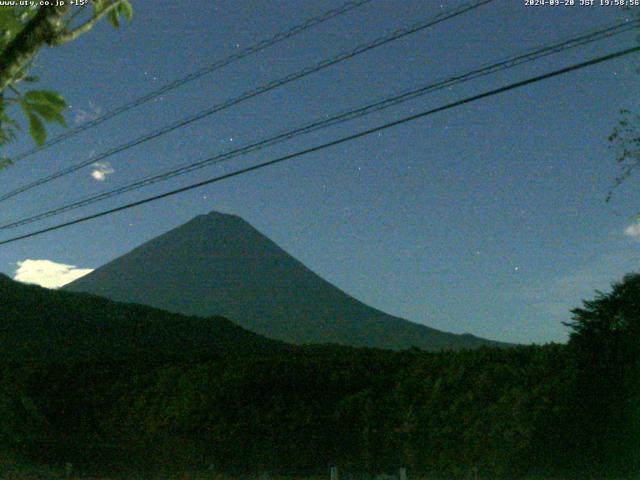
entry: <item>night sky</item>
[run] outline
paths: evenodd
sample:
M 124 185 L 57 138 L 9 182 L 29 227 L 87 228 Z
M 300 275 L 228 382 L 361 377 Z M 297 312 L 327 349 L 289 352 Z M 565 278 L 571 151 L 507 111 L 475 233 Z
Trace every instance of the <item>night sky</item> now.
M 315 272 L 357 298 L 384 311 L 443 330 L 515 342 L 565 341 L 570 309 L 638 267 L 640 228 L 633 228 L 640 205 L 638 178 L 631 178 L 607 205 L 604 199 L 618 171 L 607 138 L 624 108 L 636 109 L 640 103 L 640 57 L 636 54 L 480 101 L 266 169 L 66 229 L 0 247 L 0 271 L 14 276 L 19 262 L 44 259 L 84 269 L 95 268 L 199 214 L 215 210 L 240 215 Z M 90 167 L 6 201 L 0 207 L 2 223 L 177 165 L 205 157 L 386 96 L 626 18 L 620 7 L 524 7 L 524 0 L 498 0 L 493 3 L 340 64 L 110 158 L 108 164 Z M 115 32 L 106 22 L 74 43 L 40 53 L 35 70 L 44 87 L 60 91 L 71 106 L 67 116 L 71 127 L 324 11 L 341 5 L 344 1 L 144 0 L 134 2 L 134 21 Z M 5 192 L 185 116 L 379 36 L 463 3 L 458 1 L 374 0 L 369 4 L 203 78 L 0 172 L 1 192 Z M 19 229 L 0 232 L 0 240 L 188 184 L 307 147 L 512 82 L 636 44 L 635 34 L 630 33 L 432 94 L 421 99 L 243 157 Z M 25 135 L 5 150 L 11 156 L 33 145 L 29 137 Z

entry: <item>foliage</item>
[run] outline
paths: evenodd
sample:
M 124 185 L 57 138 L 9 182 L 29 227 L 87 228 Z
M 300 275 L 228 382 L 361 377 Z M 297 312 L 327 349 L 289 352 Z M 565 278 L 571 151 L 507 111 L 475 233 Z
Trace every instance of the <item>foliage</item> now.
M 614 191 L 628 179 L 640 163 L 640 115 L 637 113 L 633 113 L 628 109 L 622 109 L 620 112 L 621 117 L 617 124 L 608 138 L 611 147 L 614 152 L 617 164 L 620 169 L 619 173 L 616 177 L 613 186 L 607 194 L 606 201 L 608 202 L 612 199 Z M 637 20 L 640 20 L 640 13 L 635 9 L 630 6 L 626 6 L 622 9 Z M 640 33 L 637 37 L 637 41 L 640 42 Z
M 88 0 L 81 6 L 70 7 L 69 2 L 61 6 L 39 6 L 35 5 L 21 6 L 0 6 L 0 80 L 0 147 L 15 139 L 20 124 L 10 112 L 16 104 L 20 106 L 28 122 L 30 135 L 38 146 L 44 145 L 47 135 L 45 124 L 54 122 L 64 126 L 65 122 L 62 114 L 66 107 L 65 101 L 59 93 L 46 90 L 25 90 L 21 87 L 26 83 L 38 82 L 39 78 L 29 74 L 38 51 L 44 46 L 59 46 L 74 40 L 91 29 L 104 15 L 115 28 L 119 28 L 121 16 L 130 21 L 134 12 L 129 0 Z M 0 162 L 0 168 L 10 165 L 11 160 L 5 157 Z M 93 6 L 90 13 L 83 15 L 83 9 L 88 5 Z
M 615 180 L 614 186 L 609 192 L 607 196 L 607 202 L 612 198 L 614 190 L 627 180 L 640 163 L 640 115 L 635 114 L 625 109 L 620 112 L 622 117 L 608 138 L 610 144 L 616 155 L 616 162 L 620 168 L 620 172 Z
M 602 463 L 606 459 L 616 459 L 612 466 L 620 472 L 631 473 L 640 471 L 640 399 L 638 386 L 640 382 L 640 274 L 627 275 L 621 282 L 614 284 L 611 293 L 598 292 L 595 299 L 584 302 L 584 307 L 573 310 L 573 320 L 568 324 L 572 330 L 569 346 L 572 350 L 578 376 L 577 388 L 580 393 L 581 403 L 576 409 L 580 416 L 576 421 L 584 424 L 590 434 L 584 436 L 583 450 L 594 464 Z
M 0 373 L 7 399 L 0 403 L 8 418 L 30 418 L 43 439 L 23 442 L 23 448 L 40 459 L 59 463 L 71 460 L 81 468 L 128 469 L 214 468 L 223 473 L 325 474 L 328 466 L 336 463 L 344 474 L 393 472 L 405 465 L 411 477 L 444 478 L 634 478 L 638 471 L 638 329 L 640 274 L 617 283 L 610 294 L 600 294 L 574 312 L 570 344 L 438 352 L 426 352 L 415 348 L 398 352 L 331 345 L 290 347 L 246 334 L 231 336 L 226 349 L 196 342 L 200 336 L 221 336 L 227 327 L 202 332 L 195 318 L 168 330 L 168 335 L 191 334 L 191 340 L 177 346 L 157 334 L 179 317 L 146 307 L 119 304 L 88 295 L 46 291 L 0 279 L 1 316 L 15 319 L 4 323 L 3 349 L 16 350 L 8 332 L 34 347 L 21 358 L 6 355 Z M 81 355 L 74 323 L 84 323 L 84 335 L 98 336 L 113 348 L 101 348 L 98 355 Z M 31 414 L 14 408 L 19 398 L 27 399 Z M 57 439 L 55 453 L 41 447 L 48 437 Z M 46 353 L 47 345 L 67 354 Z M 148 350 L 149 338 L 159 347 L 153 352 Z

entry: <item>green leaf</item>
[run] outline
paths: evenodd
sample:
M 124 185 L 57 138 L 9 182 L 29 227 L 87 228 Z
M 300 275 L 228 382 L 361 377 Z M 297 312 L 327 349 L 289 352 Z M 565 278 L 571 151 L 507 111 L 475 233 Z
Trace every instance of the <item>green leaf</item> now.
M 59 93 L 51 91 L 45 90 L 31 90 L 24 95 L 24 97 L 29 103 L 36 104 L 43 104 L 50 105 L 60 111 L 66 107 L 66 103 L 63 97 Z
M 61 125 L 66 127 L 66 122 L 63 116 L 59 112 L 59 111 L 50 105 L 46 104 L 31 104 L 32 110 L 45 120 L 49 122 L 55 122 Z
M 0 170 L 4 169 L 13 164 L 13 162 L 10 158 L 6 157 L 2 157 L 1 159 L 0 157 Z
M 16 34 L 23 28 L 23 24 L 19 21 L 16 15 L 16 10 L 12 7 L 0 7 L 0 30 L 4 35 L 8 35 L 9 38 L 14 36 Z
M 20 21 L 24 24 L 25 24 L 37 13 L 38 9 L 37 5 L 29 5 L 31 6 L 24 7 L 21 11 L 17 12 L 17 16 Z
M 25 114 L 25 115 L 29 115 L 30 114 L 32 109 L 32 105 L 27 102 L 24 98 L 19 98 L 18 100 L 21 107 Z
M 66 103 L 60 94 L 56 92 L 45 90 L 31 90 L 22 96 L 19 100 L 20 105 L 29 121 L 29 127 L 30 133 L 37 145 L 42 145 L 46 139 L 46 132 L 43 121 L 50 122 L 55 122 L 66 127 L 66 121 L 60 112 L 66 107 Z
M 20 127 L 19 123 L 15 120 L 7 115 L 4 111 L 0 111 L 0 125 L 3 127 L 8 126 L 14 128 L 19 129 Z
M 47 135 L 46 130 L 42 122 L 38 117 L 38 116 L 31 112 L 27 114 L 29 121 L 29 127 L 30 133 L 32 137 L 38 146 L 42 146 L 46 140 Z
M 104 11 L 111 3 L 110 1 L 106 0 L 94 0 L 92 3 L 94 10 L 94 15 L 97 15 Z
M 133 8 L 129 0 L 121 0 L 121 2 L 118 7 L 119 11 L 124 17 L 127 21 L 131 21 L 133 17 Z
M 119 28 L 120 23 L 119 20 L 119 16 L 117 11 L 118 10 L 114 8 L 108 12 L 108 16 L 107 17 L 110 24 L 115 28 Z

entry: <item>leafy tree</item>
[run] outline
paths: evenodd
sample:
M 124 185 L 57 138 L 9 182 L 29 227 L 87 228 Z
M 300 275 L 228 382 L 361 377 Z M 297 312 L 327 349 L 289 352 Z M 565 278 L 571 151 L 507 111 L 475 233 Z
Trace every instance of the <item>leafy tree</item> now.
M 614 190 L 618 187 L 630 177 L 635 169 L 640 165 L 640 114 L 635 114 L 625 108 L 621 113 L 622 117 L 608 138 L 609 142 L 615 153 L 616 157 L 616 162 L 620 169 L 620 172 L 616 178 L 614 186 L 608 193 L 607 198 L 607 203 L 612 198 Z
M 46 140 L 46 131 L 45 124 L 51 122 L 66 125 L 62 113 L 66 107 L 65 101 L 59 93 L 47 90 L 25 90 L 24 84 L 37 82 L 38 78 L 29 74 L 38 53 L 43 47 L 56 47 L 70 42 L 92 29 L 97 22 L 106 17 L 113 26 L 118 28 L 121 16 L 128 20 L 132 18 L 133 10 L 129 0 L 86 0 L 79 6 L 72 6 L 69 0 L 60 5 L 42 6 L 33 5 L 25 6 L 0 6 L 0 146 L 13 140 L 21 125 L 16 119 L 12 107 L 19 106 L 27 119 L 30 133 L 37 145 L 42 145 Z M 4 158 L 0 163 L 0 167 L 10 164 L 10 159 Z M 92 8 L 88 14 L 85 9 L 89 4 Z
M 606 201 L 610 201 L 615 190 L 630 177 L 633 172 L 640 164 L 640 114 L 634 113 L 628 109 L 621 109 L 621 118 L 608 138 L 611 146 L 615 153 L 616 163 L 621 169 L 615 179 L 614 185 L 607 194 Z M 625 7 L 625 10 L 637 19 L 640 19 L 640 14 L 630 7 Z M 638 41 L 640 44 L 640 35 L 637 36 Z
M 572 350 L 578 372 L 576 397 L 581 401 L 576 406 L 576 422 L 582 426 L 582 453 L 595 465 L 607 465 L 620 475 L 635 474 L 640 470 L 640 397 L 638 387 L 640 380 L 640 274 L 630 274 L 620 282 L 614 284 L 611 292 L 607 294 L 598 291 L 595 300 L 584 301 L 583 307 L 572 310 L 573 320 L 567 324 L 572 330 L 569 346 Z
M 601 349 L 612 349 L 611 355 L 630 355 L 637 356 L 640 348 L 638 341 L 640 337 L 640 274 L 635 273 L 625 276 L 622 282 L 615 283 L 610 293 L 597 292 L 595 300 L 583 301 L 583 307 L 572 310 L 573 317 L 571 322 L 566 323 L 572 330 L 571 341 L 576 344 L 592 346 L 597 346 Z

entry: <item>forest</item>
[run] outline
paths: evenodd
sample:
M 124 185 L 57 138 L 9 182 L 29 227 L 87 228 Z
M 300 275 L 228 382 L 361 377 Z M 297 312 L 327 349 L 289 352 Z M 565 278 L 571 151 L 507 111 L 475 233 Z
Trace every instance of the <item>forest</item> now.
M 635 478 L 640 466 L 640 277 L 636 273 L 615 284 L 610 294 L 600 293 L 572 312 L 569 343 L 426 353 L 415 348 L 397 352 L 332 345 L 291 347 L 210 350 L 134 351 L 98 357 L 14 357 L 1 362 L 0 431 L 4 451 L 24 461 L 59 466 L 71 461 L 80 472 L 106 472 L 207 470 L 231 474 L 325 475 L 330 465 L 338 465 L 343 475 L 349 478 L 406 468 L 410 476 L 432 478 Z M 80 299 L 85 306 L 99 300 L 93 296 L 46 291 L 35 287 L 19 287 L 24 296 L 51 294 L 52 301 Z

